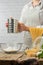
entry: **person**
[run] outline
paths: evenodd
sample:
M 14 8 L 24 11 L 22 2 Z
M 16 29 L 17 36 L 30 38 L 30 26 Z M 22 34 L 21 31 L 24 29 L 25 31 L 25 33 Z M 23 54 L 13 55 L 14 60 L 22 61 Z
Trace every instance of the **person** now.
M 26 47 L 31 48 L 32 46 L 32 40 L 29 30 L 29 26 L 34 26 L 35 27 L 41 25 L 43 22 L 43 21 L 40 20 L 40 12 L 42 15 L 43 9 L 43 5 L 41 1 L 42 0 L 32 0 L 32 1 L 28 3 L 24 6 L 22 11 L 21 14 L 21 15 L 18 26 L 19 32 L 25 31 L 24 32 L 24 44 L 23 48 L 28 48 Z M 43 18 L 42 17 L 42 19 L 43 19 Z

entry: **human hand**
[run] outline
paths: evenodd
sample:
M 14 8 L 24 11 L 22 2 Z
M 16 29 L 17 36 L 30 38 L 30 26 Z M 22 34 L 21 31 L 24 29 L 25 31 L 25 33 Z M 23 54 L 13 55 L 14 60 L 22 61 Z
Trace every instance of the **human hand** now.
M 25 31 L 26 27 L 23 23 L 18 23 L 18 28 L 19 32 Z

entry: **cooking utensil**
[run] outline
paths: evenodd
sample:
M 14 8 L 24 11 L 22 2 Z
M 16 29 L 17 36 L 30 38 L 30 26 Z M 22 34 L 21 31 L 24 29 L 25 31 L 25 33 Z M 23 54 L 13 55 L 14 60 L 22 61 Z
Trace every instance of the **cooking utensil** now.
M 11 16 L 7 21 L 6 24 L 8 34 L 9 33 L 17 33 L 18 31 L 18 20 L 17 19 L 13 19 Z
M 9 44 L 3 43 L 1 45 L 0 43 L 2 51 L 8 53 L 12 53 L 19 52 L 20 51 L 22 47 L 22 43 L 13 44 L 15 45 L 13 47 L 8 45 Z
M 41 49 L 41 48 L 43 44 L 43 35 L 38 37 L 37 37 L 33 43 L 33 49 L 35 47 Z

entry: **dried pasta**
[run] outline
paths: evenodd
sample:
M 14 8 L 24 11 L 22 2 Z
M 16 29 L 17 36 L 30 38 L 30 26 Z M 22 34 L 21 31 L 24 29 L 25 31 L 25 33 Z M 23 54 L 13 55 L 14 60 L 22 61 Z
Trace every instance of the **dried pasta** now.
M 34 41 L 37 37 L 42 35 L 43 33 L 43 28 L 39 28 L 33 27 L 29 27 L 30 33 L 32 37 L 32 41 Z

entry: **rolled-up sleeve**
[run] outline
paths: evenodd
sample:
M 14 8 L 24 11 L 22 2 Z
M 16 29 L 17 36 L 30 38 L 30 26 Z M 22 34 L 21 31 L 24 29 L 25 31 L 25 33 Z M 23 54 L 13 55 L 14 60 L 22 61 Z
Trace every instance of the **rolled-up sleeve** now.
M 43 4 L 42 2 L 42 6 L 40 10 L 39 15 L 41 25 L 43 25 Z
M 41 9 L 40 14 L 39 16 L 41 25 L 43 25 L 43 9 L 42 11 Z

